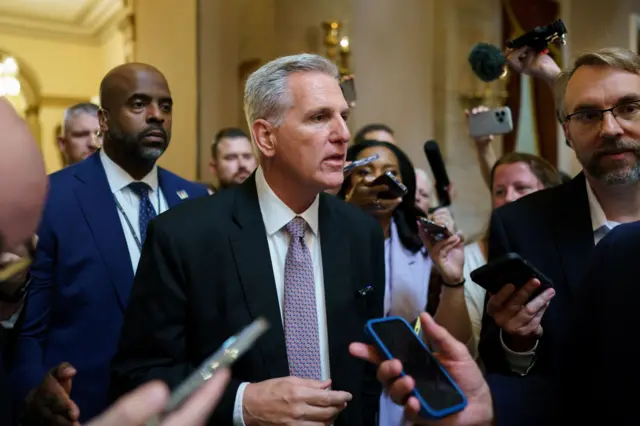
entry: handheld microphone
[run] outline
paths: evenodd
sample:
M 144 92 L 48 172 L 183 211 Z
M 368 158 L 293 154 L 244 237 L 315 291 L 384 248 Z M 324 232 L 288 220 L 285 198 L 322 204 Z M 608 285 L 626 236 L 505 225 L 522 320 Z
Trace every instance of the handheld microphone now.
M 430 140 L 425 143 L 423 148 L 433 174 L 435 182 L 434 186 L 439 200 L 440 202 L 439 207 L 445 207 L 451 205 L 451 201 L 448 190 L 450 186 L 450 181 L 445 166 L 438 144 L 435 140 Z

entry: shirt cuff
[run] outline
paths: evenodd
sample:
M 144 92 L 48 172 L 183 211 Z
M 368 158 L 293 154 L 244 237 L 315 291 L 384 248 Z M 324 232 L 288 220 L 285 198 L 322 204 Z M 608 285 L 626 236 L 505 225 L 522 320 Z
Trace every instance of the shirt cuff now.
M 506 359 L 510 367 L 511 371 L 522 376 L 526 376 L 535 363 L 535 359 L 536 351 L 540 340 L 537 340 L 534 346 L 530 351 L 524 352 L 515 352 L 507 347 L 503 339 L 503 330 L 500 328 L 500 341 L 504 351 Z
M 246 426 L 244 422 L 243 415 L 243 397 L 244 391 L 248 383 L 249 382 L 244 382 L 240 384 L 237 390 L 233 414 L 233 426 Z
M 18 303 L 20 304 L 17 310 L 8 319 L 1 321 L 0 322 L 2 328 L 7 329 L 13 329 L 15 325 L 19 318 L 24 306 L 24 296 L 23 299 Z

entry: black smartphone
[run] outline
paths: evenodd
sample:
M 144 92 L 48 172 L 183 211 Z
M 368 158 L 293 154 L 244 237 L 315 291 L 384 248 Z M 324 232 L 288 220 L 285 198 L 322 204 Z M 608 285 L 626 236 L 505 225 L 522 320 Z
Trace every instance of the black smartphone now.
M 403 184 L 395 177 L 391 171 L 388 171 L 381 175 L 372 182 L 371 186 L 383 185 L 387 185 L 388 191 L 379 192 L 378 197 L 381 199 L 394 199 L 405 196 L 408 191 L 407 187 Z
M 354 78 L 353 77 L 342 80 L 340 84 L 341 90 L 342 88 L 343 95 L 349 107 L 354 107 L 356 102 L 356 95 Z
M 399 359 L 404 367 L 401 376 L 409 375 L 415 380 L 415 386 L 412 395 L 416 397 L 420 403 L 421 407 L 420 415 L 427 419 L 440 419 L 463 410 L 467 404 L 466 398 L 458 386 L 405 319 L 398 317 L 388 317 L 384 318 L 369 320 L 366 325 L 365 332 L 370 337 L 382 356 L 387 359 Z
M 505 285 L 509 284 L 513 284 L 517 289 L 525 285 L 530 279 L 535 278 L 539 280 L 541 285 L 532 297 L 533 298 L 546 289 L 554 287 L 552 281 L 543 274 L 536 268 L 516 253 L 507 253 L 507 254 L 486 264 L 470 273 L 471 279 L 490 293 L 495 294 Z
M 420 217 L 419 219 L 424 230 L 436 241 L 441 241 L 448 238 L 452 236 L 451 232 L 444 226 L 438 224 L 424 217 Z

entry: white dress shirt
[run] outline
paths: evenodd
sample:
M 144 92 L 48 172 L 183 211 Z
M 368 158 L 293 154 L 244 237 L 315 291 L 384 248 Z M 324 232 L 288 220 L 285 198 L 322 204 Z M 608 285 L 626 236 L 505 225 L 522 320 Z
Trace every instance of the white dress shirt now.
M 104 168 L 109 185 L 112 193 L 126 215 L 126 219 L 118 207 L 118 213 L 126 241 L 134 273 L 137 269 L 141 251 L 136 242 L 136 238 L 142 243 L 139 224 L 139 214 L 140 198 L 127 186 L 133 182 L 137 181 L 108 157 L 104 150 L 100 150 L 100 159 Z M 168 209 L 168 204 L 159 187 L 158 178 L 158 170 L 155 164 L 153 169 L 143 178 L 138 182 L 146 182 L 151 188 L 149 195 L 152 204 L 157 214 L 160 214 Z M 134 236 L 131 229 L 133 227 Z M 131 226 L 127 222 L 127 218 Z
M 319 231 L 319 197 L 317 197 L 309 208 L 299 215 L 292 211 L 273 191 L 266 182 L 262 168 L 258 167 L 255 176 L 256 186 L 260 208 L 265 226 L 267 239 L 281 315 L 284 321 L 284 286 L 285 261 L 289 247 L 290 235 L 283 227 L 297 216 L 301 216 L 309 226 L 304 239 L 306 244 L 310 251 L 313 265 L 318 323 L 322 378 L 324 380 L 330 378 L 329 364 L 328 333 L 326 315 L 326 308 L 321 250 Z M 248 383 L 242 383 L 237 391 L 233 416 L 234 426 L 244 426 L 243 411 L 242 407 L 244 390 Z
M 586 181 L 586 188 L 592 226 L 594 241 L 594 245 L 598 244 L 610 230 L 619 225 L 620 223 L 608 220 L 588 181 Z M 523 376 L 527 374 L 533 366 L 535 362 L 535 355 L 539 340 L 534 346 L 529 352 L 517 352 L 513 351 L 506 346 L 502 338 L 502 328 L 500 331 L 500 338 L 507 360 L 510 365 L 512 371 Z

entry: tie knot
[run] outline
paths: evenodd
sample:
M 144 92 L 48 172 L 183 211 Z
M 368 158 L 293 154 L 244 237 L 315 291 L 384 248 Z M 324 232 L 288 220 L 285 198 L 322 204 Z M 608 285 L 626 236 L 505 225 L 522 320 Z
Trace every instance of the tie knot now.
M 297 238 L 303 238 L 305 234 L 307 223 L 302 217 L 297 216 L 290 221 L 286 226 L 285 224 L 285 229 L 290 233 L 292 237 Z
M 150 185 L 144 182 L 133 182 L 128 185 L 131 190 L 137 195 L 141 198 L 146 197 L 148 197 L 148 195 L 151 190 L 151 189 Z

